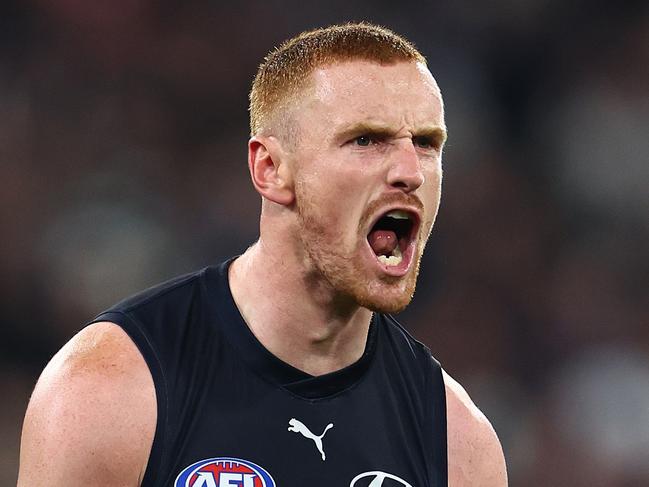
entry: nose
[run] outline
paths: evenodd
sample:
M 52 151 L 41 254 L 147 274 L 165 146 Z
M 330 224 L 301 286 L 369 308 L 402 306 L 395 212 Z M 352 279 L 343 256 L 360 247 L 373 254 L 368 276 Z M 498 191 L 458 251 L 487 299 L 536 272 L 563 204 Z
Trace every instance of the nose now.
M 413 192 L 423 184 L 425 180 L 418 154 L 411 140 L 405 143 L 398 144 L 391 156 L 390 167 L 387 176 L 387 182 L 391 187 L 399 189 L 407 193 Z

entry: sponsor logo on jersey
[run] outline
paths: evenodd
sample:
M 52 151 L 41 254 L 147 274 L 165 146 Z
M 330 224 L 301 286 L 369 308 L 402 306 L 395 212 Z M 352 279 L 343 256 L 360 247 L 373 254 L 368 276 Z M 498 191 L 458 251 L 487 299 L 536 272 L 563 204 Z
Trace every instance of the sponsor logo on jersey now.
M 385 472 L 377 471 L 369 471 L 357 475 L 351 482 L 349 487 L 390 487 L 395 486 L 412 487 L 411 484 L 396 476 Z
M 272 477 L 264 468 L 249 461 L 235 458 L 223 457 L 202 460 L 187 467 L 179 474 L 173 487 L 277 487 Z

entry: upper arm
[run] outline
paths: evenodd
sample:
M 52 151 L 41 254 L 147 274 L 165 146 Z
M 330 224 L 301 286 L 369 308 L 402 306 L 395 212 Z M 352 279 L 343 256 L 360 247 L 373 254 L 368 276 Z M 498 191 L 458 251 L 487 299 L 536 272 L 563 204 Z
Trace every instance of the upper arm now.
M 501 444 L 491 424 L 481 411 L 477 408 L 463 388 L 457 382 L 444 372 L 447 401 L 448 447 L 449 487 L 502 487 L 507 486 L 507 474 L 504 456 Z
M 135 345 L 121 328 L 111 323 L 96 323 L 84 329 L 58 352 L 44 370 L 31 397 L 24 422 L 21 445 L 18 487 L 47 484 L 53 487 L 94 486 L 139 486 L 146 466 L 156 426 L 156 402 L 154 385 L 149 370 Z

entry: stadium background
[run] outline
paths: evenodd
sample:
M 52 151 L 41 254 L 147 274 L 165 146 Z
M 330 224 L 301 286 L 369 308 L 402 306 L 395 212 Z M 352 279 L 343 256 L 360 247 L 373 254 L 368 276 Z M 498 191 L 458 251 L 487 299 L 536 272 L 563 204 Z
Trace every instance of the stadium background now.
M 259 203 L 246 172 L 247 92 L 254 70 L 268 49 L 301 30 L 345 20 L 371 20 L 405 34 L 424 52 L 445 96 L 450 137 L 446 150 L 443 204 L 427 253 L 415 302 L 402 318 L 414 334 L 429 345 L 450 373 L 460 380 L 493 421 L 505 446 L 512 486 L 628 487 L 649 485 L 649 10 L 645 1 L 608 2 L 543 0 L 354 2 L 252 1 L 247 2 L 122 0 L 4 0 L 0 6 L 0 386 L 0 485 L 15 484 L 20 428 L 28 397 L 40 370 L 56 350 L 93 315 L 116 300 L 167 277 L 219 261 L 246 248 L 256 237 Z

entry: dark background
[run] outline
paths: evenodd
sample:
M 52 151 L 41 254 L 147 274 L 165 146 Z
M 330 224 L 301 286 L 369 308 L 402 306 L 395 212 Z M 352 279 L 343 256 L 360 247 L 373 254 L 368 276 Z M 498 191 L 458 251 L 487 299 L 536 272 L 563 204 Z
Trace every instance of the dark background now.
M 0 3 L 0 386 L 0 485 L 16 483 L 20 425 L 31 389 L 48 359 L 88 320 L 109 304 L 152 283 L 241 253 L 257 236 L 259 200 L 247 179 L 247 92 L 257 65 L 269 49 L 302 30 L 346 20 L 371 20 L 408 36 L 424 52 L 444 94 L 450 136 L 444 158 L 444 194 L 438 222 L 430 240 L 415 302 L 401 317 L 413 334 L 429 345 L 448 371 L 460 381 L 493 422 L 505 447 L 512 486 L 628 487 L 649 485 L 649 14 L 648 3 L 541 0 L 497 0 L 492 2 L 334 1 L 248 1 L 244 2 L 123 0 L 5 0 Z

